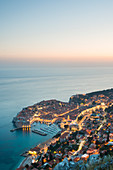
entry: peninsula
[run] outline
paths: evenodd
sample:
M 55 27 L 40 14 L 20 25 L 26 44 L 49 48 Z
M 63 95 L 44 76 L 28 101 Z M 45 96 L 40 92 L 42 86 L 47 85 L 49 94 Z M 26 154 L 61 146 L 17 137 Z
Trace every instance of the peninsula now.
M 96 162 L 96 166 L 104 166 L 105 161 L 103 161 L 105 155 L 109 156 L 108 162 L 113 160 L 113 100 L 113 89 L 109 89 L 107 90 L 100 91 L 84 94 L 80 94 L 74 95 L 70 97 L 69 102 L 63 102 L 55 100 L 50 100 L 44 101 L 22 109 L 13 120 L 13 122 L 17 128 L 30 128 L 34 122 L 39 122 L 47 124 L 56 124 L 61 128 L 61 132 L 57 133 L 54 138 L 50 140 L 42 146 L 40 145 L 28 151 L 27 155 L 28 155 L 27 159 L 31 159 L 31 163 L 25 162 L 17 169 L 22 169 L 27 166 L 30 169 L 34 168 L 39 169 L 60 169 L 60 167 L 69 169 L 81 166 L 87 167 L 87 168 L 91 166 L 90 163 L 93 162 L 92 166 L 95 166 L 95 160 Z M 109 166 L 113 167 L 113 164 L 109 164 Z

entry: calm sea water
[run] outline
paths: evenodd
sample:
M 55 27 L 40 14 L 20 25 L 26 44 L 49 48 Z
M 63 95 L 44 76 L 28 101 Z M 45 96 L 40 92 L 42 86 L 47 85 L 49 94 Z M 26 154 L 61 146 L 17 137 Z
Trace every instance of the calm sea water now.
M 45 137 L 40 136 L 29 132 L 23 133 L 22 131 L 18 131 L 11 133 L 10 131 L 13 127 L 12 123 L 12 119 L 22 108 L 33 104 L 41 101 L 42 100 L 52 99 L 56 99 L 64 101 L 68 101 L 70 96 L 77 93 L 83 93 L 110 88 L 113 87 L 113 67 L 100 67 L 102 68 L 95 67 L 89 68 L 91 67 L 70 67 L 48 68 L 42 67 L 36 68 L 0 68 L 0 169 L 7 170 L 12 170 L 16 168 L 19 163 L 21 159 L 20 154 L 26 150 L 52 137 L 52 134 Z

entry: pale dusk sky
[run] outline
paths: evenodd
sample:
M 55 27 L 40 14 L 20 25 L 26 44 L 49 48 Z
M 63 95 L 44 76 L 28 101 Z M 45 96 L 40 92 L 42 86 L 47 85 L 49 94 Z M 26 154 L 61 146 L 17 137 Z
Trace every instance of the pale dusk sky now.
M 0 30 L 0 62 L 24 62 L 35 62 L 39 63 L 48 62 L 73 62 L 77 63 L 84 62 L 93 62 L 113 63 L 113 0 L 0 0 L 0 19 L 1 23 Z

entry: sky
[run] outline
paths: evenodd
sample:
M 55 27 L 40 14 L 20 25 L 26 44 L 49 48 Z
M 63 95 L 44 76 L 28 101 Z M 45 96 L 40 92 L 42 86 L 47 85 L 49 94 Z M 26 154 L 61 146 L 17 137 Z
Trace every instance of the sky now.
M 0 0 L 0 62 L 3 63 L 26 63 L 24 62 L 33 63 L 49 63 L 56 62 L 61 63 L 65 62 L 70 63 L 113 63 L 113 0 Z

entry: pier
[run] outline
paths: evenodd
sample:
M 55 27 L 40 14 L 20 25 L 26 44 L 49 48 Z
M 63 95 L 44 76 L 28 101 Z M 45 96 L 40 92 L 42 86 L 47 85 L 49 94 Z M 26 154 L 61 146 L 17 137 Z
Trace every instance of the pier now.
M 54 133 L 46 129 L 42 128 L 40 128 L 41 130 L 45 132 L 53 134 L 51 133 Z
M 27 130 L 31 128 L 31 125 L 24 125 L 21 127 L 15 128 L 10 130 L 10 132 L 13 132 L 20 129 L 25 130 Z
M 22 127 L 18 127 L 20 128 L 15 128 L 10 130 L 10 132 L 13 132 L 17 130 L 22 129 Z

